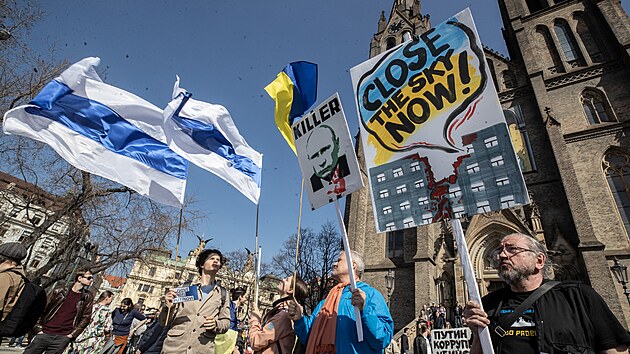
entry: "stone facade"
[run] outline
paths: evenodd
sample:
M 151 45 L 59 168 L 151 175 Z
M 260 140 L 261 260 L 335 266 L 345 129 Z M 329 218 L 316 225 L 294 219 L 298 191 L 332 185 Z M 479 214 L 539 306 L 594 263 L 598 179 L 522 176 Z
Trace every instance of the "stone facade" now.
M 60 198 L 45 191 L 37 186 L 0 171 L 0 243 L 13 242 L 21 242 L 33 233 L 34 229 L 43 224 L 47 216 L 62 207 L 65 201 Z M 60 239 L 67 238 L 70 232 L 68 218 L 64 217 L 49 227 L 42 236 L 36 240 L 27 257 L 22 263 L 28 271 L 35 271 L 53 260 L 51 256 L 58 246 Z M 57 274 L 68 274 L 68 282 L 72 282 L 72 270 L 87 265 L 91 256 L 81 247 L 78 251 L 68 252 L 63 256 L 68 260 L 76 260 L 68 263 L 72 269 L 64 269 L 60 266 L 54 267 L 44 276 L 56 277 Z M 89 244 L 89 234 L 83 234 L 82 238 L 84 246 Z
M 580 280 L 591 284 L 603 297 L 622 323 L 630 324 L 630 309 L 622 287 L 609 271 L 615 257 L 626 264 L 630 263 L 629 223 L 630 211 L 630 154 L 627 134 L 630 124 L 630 55 L 630 21 L 618 0 L 499 0 L 509 59 L 486 47 L 485 52 L 508 124 L 521 134 L 517 140 L 512 136 L 519 157 L 524 159 L 525 180 L 532 200 L 532 205 L 474 216 L 463 220 L 466 238 L 482 295 L 503 285 L 487 261 L 488 255 L 504 235 L 514 232 L 522 232 L 545 242 L 557 266 L 555 278 Z M 442 302 L 449 308 L 467 299 L 467 290 L 451 231 L 446 224 L 435 224 L 380 234 L 376 234 L 370 194 L 366 188 L 347 198 L 345 216 L 351 247 L 365 254 L 366 270 L 365 279 L 386 294 L 385 279 L 388 269 L 394 270 L 395 280 L 391 300 L 391 310 L 398 330 L 413 321 L 423 304 Z M 421 14 L 420 0 L 395 0 L 388 19 L 382 14 L 378 22 L 378 31 L 370 42 L 370 55 L 374 56 L 414 35 L 421 34 L 431 26 L 429 17 Z M 366 177 L 362 149 L 358 146 L 358 158 Z

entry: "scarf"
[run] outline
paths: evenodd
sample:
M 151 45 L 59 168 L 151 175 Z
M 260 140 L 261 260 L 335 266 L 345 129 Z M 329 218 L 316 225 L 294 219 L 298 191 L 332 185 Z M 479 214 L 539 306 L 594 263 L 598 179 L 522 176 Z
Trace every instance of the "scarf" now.
M 336 333 L 337 313 L 339 304 L 343 290 L 350 283 L 340 283 L 331 289 L 326 299 L 315 320 L 309 336 L 306 354 L 334 354 L 336 350 L 335 347 Z

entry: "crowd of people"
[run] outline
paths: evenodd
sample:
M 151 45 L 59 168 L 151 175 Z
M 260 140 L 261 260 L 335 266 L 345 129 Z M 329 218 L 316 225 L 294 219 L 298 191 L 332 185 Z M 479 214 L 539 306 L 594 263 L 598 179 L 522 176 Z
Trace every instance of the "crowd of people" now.
M 76 271 L 73 285 L 53 289 L 47 296 L 46 303 L 41 314 L 37 314 L 36 323 L 28 332 L 21 333 L 20 328 L 2 328 L 7 317 L 19 317 L 27 320 L 28 314 L 17 315 L 13 310 L 17 302 L 32 301 L 23 296 L 28 283 L 21 262 L 26 256 L 26 249 L 19 243 L 0 244 L 0 303 L 3 307 L 0 322 L 0 335 L 14 334 L 8 345 L 22 346 L 28 341 L 23 353 L 32 354 L 46 353 L 83 354 L 207 353 L 213 354 L 246 353 L 381 353 L 392 340 L 393 322 L 385 300 L 379 291 L 361 281 L 364 265 L 361 254 L 353 251 L 352 271 L 348 267 L 344 252 L 340 252 L 332 274 L 338 283 L 310 315 L 306 314 L 302 303 L 308 296 L 308 286 L 301 278 L 290 276 L 278 282 L 277 288 L 280 298 L 273 303 L 272 309 L 264 313 L 254 305 L 249 314 L 246 327 L 236 317 L 238 307 L 244 303 L 246 290 L 240 287 L 228 291 L 217 282 L 216 275 L 227 260 L 217 249 L 205 249 L 198 254 L 196 261 L 199 277 L 198 282 L 189 288 L 198 293 L 189 300 L 172 288 L 164 297 L 164 305 L 159 309 L 146 309 L 126 297 L 113 309 L 113 293 L 104 290 L 95 300 L 90 288 L 93 282 L 93 274 L 87 269 Z M 354 307 L 359 308 L 360 320 L 363 324 L 363 340 L 359 342 Z M 353 273 L 357 286 L 353 291 L 349 285 Z
M 352 270 L 348 266 L 345 252 L 340 252 L 332 274 L 337 283 L 311 313 L 307 315 L 302 302 L 308 295 L 308 287 L 301 278 L 290 276 L 278 282 L 277 289 L 280 297 L 265 314 L 255 306 L 249 311 L 247 324 L 238 321 L 237 310 L 245 301 L 246 290 L 242 288 L 227 290 L 217 282 L 216 275 L 226 261 L 219 249 L 205 249 L 197 255 L 198 282 L 188 288 L 196 296 L 184 296 L 173 288 L 165 295 L 164 304 L 160 309 L 146 309 L 125 298 L 117 308 L 112 308 L 113 293 L 105 291 L 95 299 L 89 290 L 94 277 L 89 270 L 78 270 L 71 286 L 51 290 L 40 314 L 23 309 L 37 309 L 38 288 L 30 286 L 20 262 L 26 257 L 26 249 L 19 243 L 0 244 L 0 336 L 12 336 L 9 345 L 23 345 L 26 332 L 32 333 L 24 352 L 28 354 L 51 353 L 83 354 L 202 353 L 218 354 L 261 353 L 323 353 L 356 354 L 383 353 L 424 354 L 432 352 L 431 331 L 463 326 L 470 327 L 472 334 L 472 353 L 482 353 L 482 342 L 478 330 L 489 326 L 495 353 L 557 353 L 573 352 L 628 353 L 630 335 L 617 319 L 600 296 L 589 286 L 575 282 L 559 282 L 548 279 L 549 264 L 545 246 L 530 236 L 514 233 L 503 238 L 493 256 L 494 265 L 506 287 L 486 295 L 482 300 L 484 311 L 478 303 L 468 302 L 464 308 L 457 303 L 448 316 L 446 306 L 433 304 L 422 307 L 415 322 L 417 335 L 410 341 L 411 332 L 407 326 L 399 342 L 393 340 L 394 326 L 386 301 L 379 291 L 362 281 L 365 266 L 361 254 L 352 251 Z M 355 326 L 358 320 L 362 325 L 362 341 Z M 350 286 L 352 276 L 357 284 L 353 291 Z M 33 326 L 24 332 L 24 323 Z

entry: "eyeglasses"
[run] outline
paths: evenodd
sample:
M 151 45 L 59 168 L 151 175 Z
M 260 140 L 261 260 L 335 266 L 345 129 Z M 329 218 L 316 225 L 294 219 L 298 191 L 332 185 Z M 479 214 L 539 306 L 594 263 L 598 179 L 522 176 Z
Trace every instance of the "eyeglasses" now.
M 536 253 L 536 251 L 530 249 L 512 245 L 505 245 L 507 246 L 500 247 L 495 250 L 492 254 L 492 259 L 494 260 L 498 260 L 501 253 L 505 251 L 506 254 L 510 257 L 514 256 L 517 254 L 525 252 L 532 252 Z

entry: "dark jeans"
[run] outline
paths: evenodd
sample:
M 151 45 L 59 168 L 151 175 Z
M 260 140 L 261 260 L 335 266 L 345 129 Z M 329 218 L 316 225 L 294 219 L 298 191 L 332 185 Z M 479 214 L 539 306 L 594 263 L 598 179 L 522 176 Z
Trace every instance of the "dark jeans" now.
M 40 333 L 33 338 L 23 353 L 28 354 L 40 354 L 45 352 L 47 354 L 61 354 L 65 348 L 70 342 L 72 339 L 64 335 L 56 335 Z
M 18 337 L 12 337 L 9 342 L 9 346 L 23 346 L 23 342 L 25 335 Z

